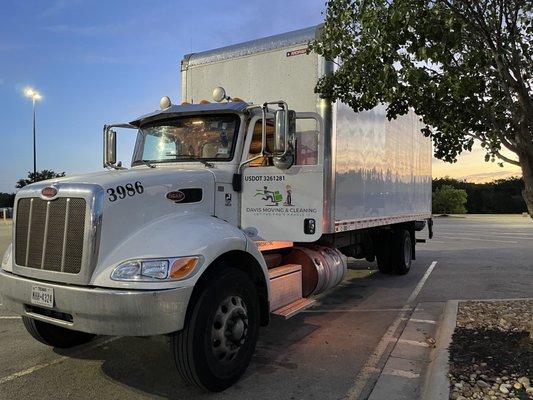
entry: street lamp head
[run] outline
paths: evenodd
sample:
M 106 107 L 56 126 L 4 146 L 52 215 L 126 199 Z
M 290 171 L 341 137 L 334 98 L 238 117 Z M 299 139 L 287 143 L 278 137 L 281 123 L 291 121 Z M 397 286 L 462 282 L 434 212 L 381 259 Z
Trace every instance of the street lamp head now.
M 35 89 L 30 87 L 27 87 L 23 90 L 25 97 L 32 99 L 34 101 L 38 101 L 42 99 L 42 95 L 36 90 Z

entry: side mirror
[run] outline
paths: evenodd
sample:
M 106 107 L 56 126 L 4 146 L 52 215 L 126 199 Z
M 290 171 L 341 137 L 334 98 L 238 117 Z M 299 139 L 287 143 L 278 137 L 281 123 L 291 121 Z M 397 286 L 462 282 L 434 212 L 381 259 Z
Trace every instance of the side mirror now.
M 287 149 L 288 141 L 288 111 L 284 109 L 278 109 L 275 113 L 275 133 L 273 154 L 279 155 L 285 153 Z
M 275 114 L 275 129 L 274 152 L 273 162 L 276 167 L 284 170 L 290 168 L 294 163 L 294 152 L 293 133 L 295 130 L 295 114 L 293 110 L 278 109 Z
M 106 127 L 104 129 L 104 158 L 103 163 L 105 167 L 116 164 L 116 132 Z

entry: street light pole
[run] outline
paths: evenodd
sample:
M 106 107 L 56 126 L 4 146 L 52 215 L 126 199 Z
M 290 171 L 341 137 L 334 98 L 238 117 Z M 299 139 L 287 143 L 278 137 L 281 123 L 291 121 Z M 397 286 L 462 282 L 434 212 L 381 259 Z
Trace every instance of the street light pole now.
M 33 141 L 33 168 L 34 180 L 36 176 L 36 102 L 41 99 L 42 99 L 42 95 L 36 90 L 30 87 L 24 88 L 24 95 L 32 100 L 32 109 Z
M 33 110 L 33 168 L 34 178 L 36 175 L 36 118 L 35 105 L 36 101 L 35 97 L 32 98 Z

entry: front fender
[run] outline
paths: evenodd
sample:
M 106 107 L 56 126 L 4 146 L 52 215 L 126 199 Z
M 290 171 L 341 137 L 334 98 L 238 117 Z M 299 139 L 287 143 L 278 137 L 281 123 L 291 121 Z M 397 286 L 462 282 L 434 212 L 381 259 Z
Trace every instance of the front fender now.
M 222 220 L 206 214 L 197 213 L 166 216 L 156 220 L 128 236 L 108 254 L 101 255 L 91 280 L 93 286 L 132 289 L 165 289 L 189 286 L 193 286 L 205 270 L 216 258 L 229 251 L 246 251 L 247 243 L 244 233 L 236 227 Z M 185 280 L 169 282 L 124 282 L 111 280 L 110 276 L 114 268 L 119 264 L 127 260 L 142 258 L 168 258 L 169 257 L 201 255 L 204 261 L 198 271 L 191 277 Z M 262 267 L 267 268 L 262 257 L 259 261 Z M 257 255 L 252 249 L 252 254 L 257 260 Z

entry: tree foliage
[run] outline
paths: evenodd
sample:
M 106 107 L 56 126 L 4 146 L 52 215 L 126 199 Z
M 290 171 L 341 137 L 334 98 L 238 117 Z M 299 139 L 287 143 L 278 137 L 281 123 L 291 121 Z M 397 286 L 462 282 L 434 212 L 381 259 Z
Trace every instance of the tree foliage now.
M 28 178 L 22 178 L 17 181 L 16 188 L 21 188 L 32 183 L 41 181 L 65 176 L 65 172 L 56 173 L 55 171 L 51 170 L 41 170 L 43 171 L 38 171 L 34 174 L 33 172 L 28 172 Z
M 14 193 L 8 193 L 0 192 L 0 207 L 13 207 L 15 195 Z
M 467 212 L 465 206 L 467 199 L 467 194 L 465 190 L 461 189 L 457 189 L 449 185 L 443 185 L 435 190 L 432 197 L 432 204 L 433 214 L 463 214 Z
M 433 191 L 437 190 L 441 187 L 445 185 L 466 191 L 467 195 L 466 212 L 474 214 L 513 214 L 522 213 L 527 211 L 526 205 L 521 195 L 524 185 L 522 179 L 516 177 L 505 179 L 499 179 L 492 182 L 482 183 L 474 183 L 446 177 L 433 180 Z
M 525 183 L 524 198 L 533 217 L 533 99 L 531 89 L 533 81 L 533 2 L 524 0 L 331 0 L 327 4 L 325 24 L 320 39 L 312 43 L 310 49 L 337 64 L 335 72 L 322 78 L 315 89 L 322 97 L 344 102 L 357 111 L 368 110 L 381 103 L 387 104 L 387 115 L 390 120 L 404 114 L 412 107 L 425 124 L 423 134 L 433 137 L 435 157 L 454 163 L 458 154 L 471 150 L 476 138 L 486 151 L 485 161 L 498 159 L 521 166 Z M 500 152 L 504 147 L 516 155 L 518 160 L 506 157 Z

